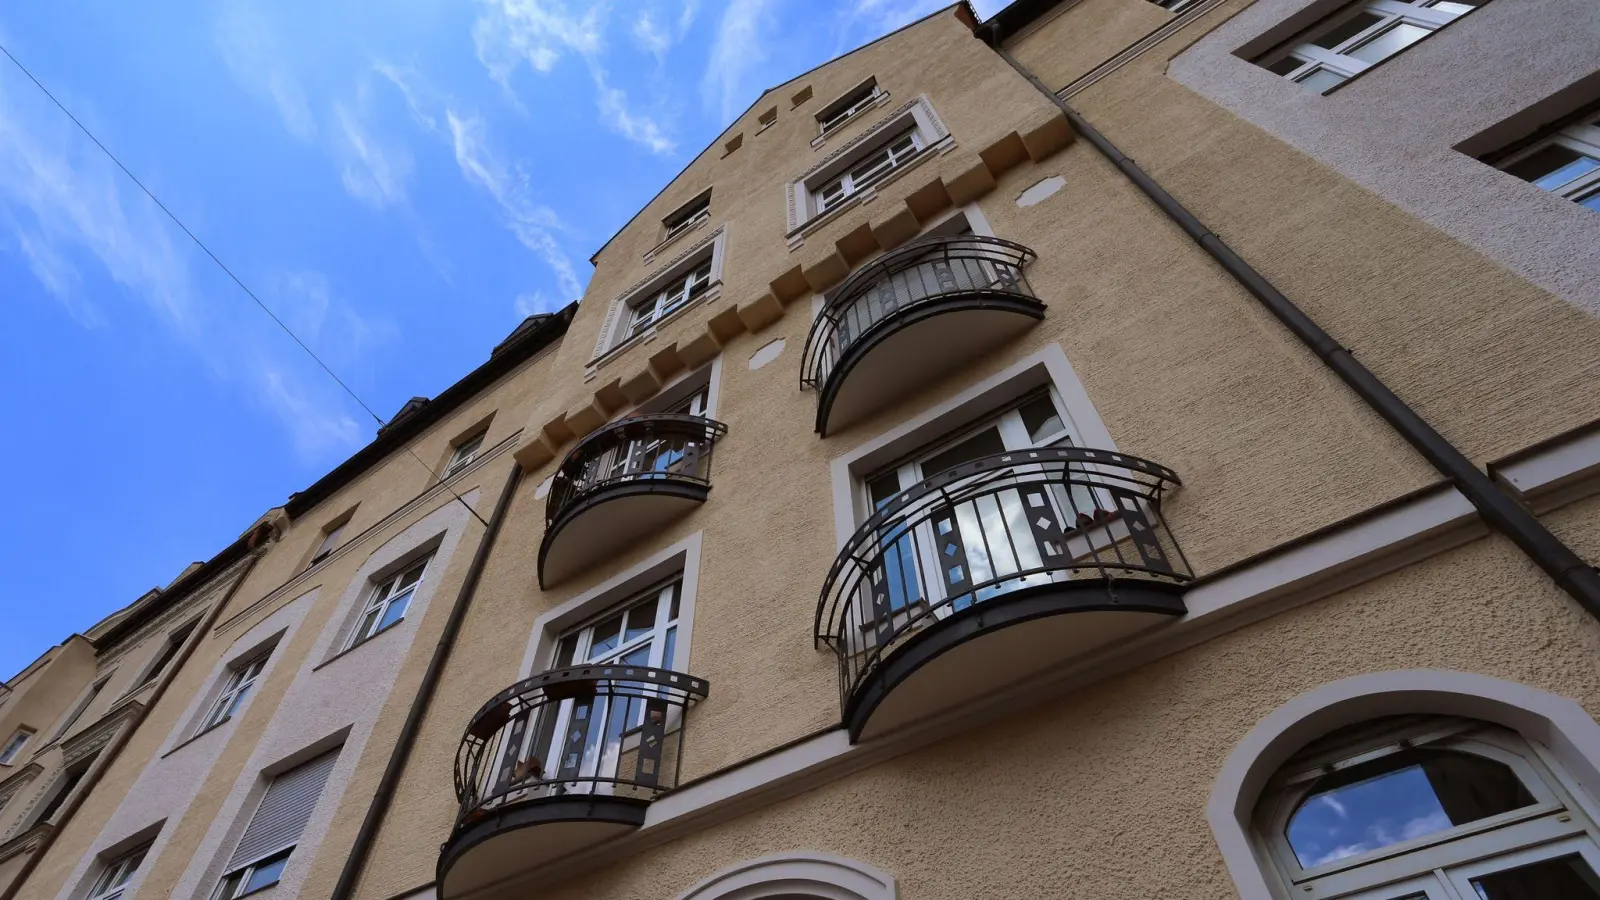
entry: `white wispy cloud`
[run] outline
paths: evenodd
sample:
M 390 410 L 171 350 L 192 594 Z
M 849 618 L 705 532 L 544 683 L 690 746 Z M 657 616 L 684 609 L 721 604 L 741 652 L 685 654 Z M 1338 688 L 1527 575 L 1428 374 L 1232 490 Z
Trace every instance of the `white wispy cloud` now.
M 305 92 L 278 41 L 272 24 L 259 8 L 243 0 L 235 0 L 223 6 L 214 22 L 214 40 L 221 57 L 237 80 L 250 91 L 275 106 L 287 130 L 296 137 L 309 142 L 317 135 L 317 125 Z
M 246 297 L 227 294 L 236 288 L 206 269 L 215 291 L 199 289 L 196 266 L 210 267 L 159 210 L 52 107 L 32 95 L 17 96 L 0 91 L 0 247 L 13 246 L 25 257 L 38 283 L 85 328 L 131 322 L 134 317 L 149 316 L 178 352 L 190 354 L 208 374 L 241 388 L 249 399 L 278 418 L 292 446 L 307 460 L 325 461 L 330 453 L 348 451 L 360 443 L 361 430 L 339 390 Z M 349 369 L 369 358 L 372 347 L 393 338 L 393 326 L 368 319 L 336 297 L 313 273 L 298 273 L 292 278 L 265 286 L 266 299 L 320 353 Z M 122 290 L 99 290 L 91 300 L 84 285 L 108 278 Z
M 516 314 L 522 318 L 541 313 L 551 312 L 553 307 L 542 291 L 534 291 L 533 292 L 520 294 L 514 300 L 513 309 Z
M 759 89 L 755 85 L 747 83 L 755 68 L 767 59 L 769 34 L 774 10 L 774 0 L 730 0 L 719 23 L 701 85 L 702 97 L 707 107 L 716 110 L 722 123 L 731 122 L 735 115 L 757 95 Z
M 403 146 L 385 141 L 370 132 L 362 114 L 337 101 L 334 105 L 334 119 L 338 127 L 338 138 L 333 149 L 341 164 L 341 181 L 349 195 L 377 209 L 398 205 L 405 201 L 407 185 L 413 171 L 413 161 L 410 153 Z
M 597 100 L 603 123 L 610 129 L 658 154 L 671 154 L 676 148 L 676 142 L 667 136 L 665 128 L 652 117 L 631 109 L 627 96 L 622 90 L 609 84 L 605 71 L 596 65 L 591 70 L 597 93 Z
M 534 200 L 528 177 L 521 168 L 507 165 L 487 145 L 485 124 L 480 118 L 459 115 L 453 110 L 446 109 L 445 117 L 457 164 L 466 180 L 485 190 L 500 208 L 506 225 L 524 246 L 539 256 L 553 270 L 565 300 L 576 299 L 583 291 L 571 261 L 556 239 L 555 233 L 564 227 L 554 210 Z
M 657 22 L 652 11 L 647 8 L 638 12 L 629 33 L 639 47 L 656 58 L 658 63 L 662 62 L 673 44 L 675 35 Z
M 855 0 L 842 9 L 834 31 L 836 40 L 835 53 L 843 52 L 853 47 L 880 37 L 950 5 L 950 0 Z M 1005 3 L 991 4 L 996 10 Z
M 443 104 L 435 91 L 415 70 L 380 61 L 373 65 L 373 70 L 388 81 L 399 91 L 416 123 L 427 131 L 437 131 L 439 127 L 437 114 L 433 111 Z

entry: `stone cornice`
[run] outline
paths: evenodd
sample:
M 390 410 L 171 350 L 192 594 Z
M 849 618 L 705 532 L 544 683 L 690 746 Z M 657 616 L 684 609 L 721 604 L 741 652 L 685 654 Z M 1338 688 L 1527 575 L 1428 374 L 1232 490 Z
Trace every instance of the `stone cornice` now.
M 0 806 L 2 806 L 19 792 L 21 788 L 43 771 L 43 767 L 34 761 L 30 763 L 0 782 Z
M 125 723 L 137 717 L 145 706 L 140 702 L 129 700 L 120 703 L 94 724 L 61 743 L 65 766 L 69 766 L 107 745 Z
M 46 836 L 52 831 L 54 826 L 46 822 L 38 823 L 27 830 L 0 844 L 0 863 L 22 853 L 30 853 L 38 849 Z

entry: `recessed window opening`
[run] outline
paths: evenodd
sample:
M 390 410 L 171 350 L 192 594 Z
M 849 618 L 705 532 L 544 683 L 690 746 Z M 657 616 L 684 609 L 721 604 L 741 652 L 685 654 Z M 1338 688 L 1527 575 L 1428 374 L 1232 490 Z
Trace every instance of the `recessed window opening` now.
M 411 601 L 422 582 L 427 567 L 431 559 L 431 555 L 412 564 L 398 574 L 390 577 L 373 588 L 347 644 L 346 649 L 352 648 L 402 621 Z
M 336 749 L 274 776 L 268 785 L 254 814 L 225 866 L 226 872 L 213 896 L 215 900 L 232 900 L 272 886 L 280 881 L 292 853 L 300 840 L 338 758 L 340 750 Z
M 1497 164 L 1502 170 L 1553 194 L 1573 201 L 1590 210 L 1600 211 L 1600 112 L 1592 108 L 1571 123 L 1557 129 L 1534 141 L 1530 145 L 1499 160 Z
M 644 297 L 636 304 L 631 306 L 629 323 L 624 339 L 630 338 L 647 330 L 650 326 L 684 306 L 707 291 L 711 283 L 712 261 L 709 257 L 702 262 L 681 275 L 674 278 L 659 290 Z
M 1150 0 L 1155 4 L 1175 13 L 1180 12 L 1198 2 L 1198 0 Z
M 340 541 L 343 531 L 353 517 L 356 507 L 351 507 L 324 526 L 321 539 L 306 568 L 316 565 L 325 559 L 340 546 Z
M 87 895 L 87 900 L 121 900 L 129 883 L 142 863 L 151 845 L 146 843 L 113 859 L 107 863 Z
M 1370 0 L 1345 7 L 1300 34 L 1290 42 L 1254 60 L 1260 66 L 1321 93 L 1328 93 L 1357 75 L 1395 55 L 1463 15 L 1471 12 L 1487 0 Z
M 0 750 L 0 764 L 10 764 L 19 757 L 21 751 L 36 733 L 28 728 L 20 728 L 13 733 Z
M 776 106 L 759 115 L 758 120 L 760 130 L 764 130 L 772 125 L 776 122 L 778 111 Z
M 196 622 L 190 622 L 168 636 L 160 655 L 141 678 L 135 690 L 155 681 L 176 656 L 186 642 L 196 626 Z
M 216 727 L 229 720 L 242 706 L 257 683 L 273 650 L 269 647 L 233 665 L 227 675 L 221 690 L 201 722 L 198 732 L 203 732 Z
M 52 740 L 58 739 L 68 732 L 94 701 L 110 679 L 109 674 L 93 683 L 84 697 L 80 699 L 66 719 L 54 734 Z
M 441 478 L 448 478 L 470 466 L 476 458 L 479 451 L 482 447 L 487 434 L 487 428 L 483 428 L 461 441 L 457 444 Z
M 52 787 L 50 796 L 43 806 L 39 808 L 31 818 L 30 826 L 43 822 L 47 822 L 57 813 L 90 770 L 98 756 L 98 752 L 68 766 Z
M 1282 768 L 1262 798 L 1256 817 L 1258 833 L 1284 884 L 1297 896 L 1438 900 L 1555 900 L 1600 900 L 1600 853 L 1592 824 L 1572 802 L 1559 778 L 1525 740 L 1509 730 L 1466 719 L 1407 716 L 1376 720 L 1333 734 L 1303 751 Z
M 826 212 L 911 160 L 925 146 L 921 135 L 914 126 L 896 135 L 883 146 L 850 168 L 824 183 L 814 191 L 818 213 Z
M 858 113 L 872 106 L 882 93 L 873 77 L 817 114 L 820 133 L 825 135 L 841 126 Z
M 665 231 L 663 242 L 670 240 L 687 231 L 700 222 L 709 219 L 710 209 L 711 191 L 707 190 L 662 220 Z M 736 148 L 736 146 L 730 146 L 729 151 Z

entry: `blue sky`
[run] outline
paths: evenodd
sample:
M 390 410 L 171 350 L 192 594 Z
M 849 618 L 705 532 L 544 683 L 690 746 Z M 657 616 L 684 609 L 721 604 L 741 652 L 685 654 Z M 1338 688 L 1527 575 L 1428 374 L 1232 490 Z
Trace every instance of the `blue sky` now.
M 591 254 L 765 88 L 944 5 L 944 0 L 394 0 L 229 0 L 197 5 L 65 0 L 8 6 L 0 15 L 1 41 L 383 417 L 414 395 L 434 395 L 474 366 L 527 313 L 556 308 L 582 293 Z M 296 347 L 8 61 L 0 59 L 0 383 L 6 384 L 0 452 L 13 500 L 0 528 L 0 563 L 7 574 L 0 624 L 0 675 L 14 673 L 49 646 L 225 546 L 258 517 L 369 441 L 377 425 Z

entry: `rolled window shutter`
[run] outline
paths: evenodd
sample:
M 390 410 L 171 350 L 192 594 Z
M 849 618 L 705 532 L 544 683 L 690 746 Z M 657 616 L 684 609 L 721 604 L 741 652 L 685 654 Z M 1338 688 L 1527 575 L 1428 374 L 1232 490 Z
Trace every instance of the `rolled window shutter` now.
M 271 853 L 298 842 L 325 785 L 338 756 L 338 750 L 334 750 L 274 777 L 227 865 L 226 871 L 232 872 Z

